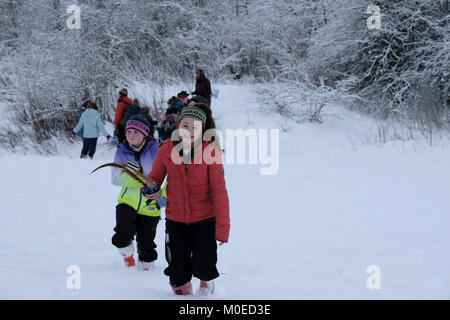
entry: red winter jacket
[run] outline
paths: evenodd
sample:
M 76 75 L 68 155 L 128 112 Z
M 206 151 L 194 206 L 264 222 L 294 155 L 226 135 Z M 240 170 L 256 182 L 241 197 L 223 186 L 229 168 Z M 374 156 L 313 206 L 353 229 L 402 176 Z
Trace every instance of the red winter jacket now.
M 118 103 L 116 110 L 114 121 L 114 125 L 115 127 L 119 124 L 124 125 L 124 119 L 127 109 L 128 105 L 130 105 L 132 104 L 132 100 L 130 98 L 126 97 L 120 97 Z
M 215 149 L 214 145 L 209 141 L 204 142 L 196 148 L 196 159 L 185 165 L 182 158 L 174 148 L 174 144 L 171 139 L 167 139 L 159 149 L 155 160 L 152 166 L 152 170 L 148 178 L 161 186 L 167 174 L 167 190 L 166 217 L 170 220 L 190 224 L 214 217 L 216 218 L 216 240 L 224 242 L 228 242 L 230 225 L 229 216 L 229 201 L 225 181 L 222 160 L 222 154 Z M 216 156 L 216 162 L 211 161 Z M 172 161 L 172 154 L 176 162 Z

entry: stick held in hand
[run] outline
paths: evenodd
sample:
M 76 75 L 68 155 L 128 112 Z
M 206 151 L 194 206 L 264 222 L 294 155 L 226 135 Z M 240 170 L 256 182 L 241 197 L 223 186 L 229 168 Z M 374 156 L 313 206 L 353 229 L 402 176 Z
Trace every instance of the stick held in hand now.
M 134 179 L 140 183 L 141 183 L 151 188 L 157 188 L 158 185 L 150 180 L 149 179 L 149 178 L 140 172 L 138 171 L 133 170 L 130 168 L 120 164 L 116 163 L 106 163 L 94 169 L 90 174 L 91 174 L 100 169 L 106 167 L 110 166 L 111 167 L 115 167 L 123 169 L 123 171 L 129 175 Z

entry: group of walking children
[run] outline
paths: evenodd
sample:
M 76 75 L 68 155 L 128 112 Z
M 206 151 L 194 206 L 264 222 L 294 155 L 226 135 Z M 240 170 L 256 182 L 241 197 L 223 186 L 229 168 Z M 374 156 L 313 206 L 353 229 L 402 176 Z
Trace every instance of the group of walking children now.
M 185 91 L 180 92 L 176 97 L 172 97 L 168 102 L 168 108 L 165 114 L 165 118 L 158 127 L 159 142 L 161 142 L 167 139 L 177 127 L 180 113 L 182 108 L 193 102 L 200 102 L 211 106 L 211 97 L 212 95 L 210 82 L 205 75 L 204 70 L 198 69 L 196 72 L 196 80 L 195 91 L 190 93 L 194 96 L 189 100 L 189 94 Z M 78 116 L 79 120 L 73 132 L 81 136 L 83 143 L 80 158 L 88 158 L 93 159 L 97 146 L 98 137 L 102 134 L 107 137 L 108 142 L 111 137 L 104 127 L 96 103 L 89 98 L 83 97 L 81 106 L 78 109 Z M 158 123 L 150 117 L 148 107 L 141 107 L 138 100 L 129 98 L 127 88 L 120 89 L 118 102 L 114 119 L 114 141 L 118 144 L 123 142 L 125 138 L 125 127 L 126 121 L 130 116 L 140 114 L 144 116 L 150 124 L 150 135 L 153 136 L 154 128 Z
M 195 91 L 191 92 L 192 98 L 189 100 L 189 95 L 186 91 L 182 91 L 177 94 L 177 96 L 173 96 L 167 101 L 168 107 L 164 115 L 164 119 L 160 123 L 157 128 L 160 142 L 164 141 L 170 137 L 173 131 L 177 128 L 179 121 L 179 117 L 182 109 L 190 104 L 197 103 L 202 103 L 211 106 L 211 100 L 212 94 L 210 81 L 206 77 L 204 72 L 202 69 L 198 69 L 196 73 L 196 82 Z
M 158 188 L 150 188 L 135 180 L 122 169 L 114 167 L 111 170 L 113 184 L 121 187 L 116 206 L 116 223 L 112 242 L 128 267 L 136 267 L 141 270 L 150 270 L 158 256 L 155 243 L 156 231 L 161 215 L 161 208 L 165 206 L 165 257 L 168 264 L 163 273 L 168 277 L 173 292 L 178 295 L 191 295 L 193 291 L 191 280 L 194 276 L 200 280 L 198 295 L 206 295 L 214 293 L 214 281 L 219 275 L 217 268 L 217 246 L 228 242 L 230 226 L 228 193 L 226 187 L 220 142 L 214 137 L 207 141 L 202 138 L 205 131 L 216 128 L 209 104 L 191 101 L 172 114 L 177 114 L 177 130 L 158 145 L 152 134 L 152 124 L 141 114 L 132 116 L 123 122 L 124 140 L 118 146 L 114 161 L 147 176 Z M 137 263 L 134 258 L 135 248 L 133 242 L 135 235 L 137 248 Z

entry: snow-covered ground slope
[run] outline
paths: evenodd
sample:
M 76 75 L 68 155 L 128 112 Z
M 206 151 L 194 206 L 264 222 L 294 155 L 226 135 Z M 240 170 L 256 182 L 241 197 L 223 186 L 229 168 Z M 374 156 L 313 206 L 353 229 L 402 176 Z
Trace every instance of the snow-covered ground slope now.
M 373 145 L 365 143 L 376 130 L 373 122 L 337 106 L 328 107 L 323 124 L 300 124 L 261 112 L 251 86 L 221 85 L 219 99 L 213 100 L 212 108 L 219 128 L 225 133 L 227 129 L 286 129 L 279 131 L 279 167 L 275 175 L 261 175 L 261 168 L 267 167 L 259 156 L 256 164 L 225 164 L 225 168 L 231 211 L 231 227 L 230 242 L 218 248 L 220 277 L 216 281 L 216 293 L 213 299 L 450 299 L 450 142 L 444 139 L 431 146 L 424 140 Z M 105 168 L 89 176 L 94 167 L 113 160 L 114 148 L 101 136 L 94 161 L 79 159 L 81 144 L 65 147 L 64 155 L 51 157 L 12 155 L 5 152 L 0 156 L 1 177 L 0 190 L 0 299 L 186 299 L 173 296 L 163 271 L 166 266 L 164 255 L 164 219 L 158 226 L 157 241 L 159 257 L 153 270 L 145 272 L 125 267 L 116 249 L 111 243 L 115 221 L 115 201 L 120 189 L 110 184 L 110 170 Z M 71 265 L 79 266 L 81 285 L 79 290 L 67 289 L 68 269 Z M 367 280 L 379 275 L 379 289 L 369 290 Z M 369 266 L 379 267 L 377 274 L 367 274 Z M 277 160 L 276 154 L 272 154 L 272 162 Z

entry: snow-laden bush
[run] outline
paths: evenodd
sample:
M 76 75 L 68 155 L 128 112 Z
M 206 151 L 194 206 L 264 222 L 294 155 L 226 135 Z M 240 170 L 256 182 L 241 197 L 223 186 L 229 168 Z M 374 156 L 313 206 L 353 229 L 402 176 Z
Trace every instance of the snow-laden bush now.
M 328 5 L 330 19 L 312 34 L 305 66 L 313 79 L 325 78 L 327 84 L 344 89 L 348 92 L 357 94 L 364 100 L 358 100 L 357 108 L 379 116 L 385 119 L 392 116 L 416 118 L 428 116 L 425 110 L 432 109 L 434 114 L 441 114 L 448 106 L 450 77 L 449 30 L 448 22 L 449 14 L 448 1 L 413 1 L 409 0 L 373 1 L 381 9 L 381 29 L 368 29 L 366 21 L 370 15 L 367 11 L 368 1 L 360 0 L 344 0 Z M 441 117 L 437 116 L 429 121 L 440 121 Z
M 322 123 L 323 119 L 323 114 L 329 104 L 339 102 L 345 102 L 344 95 L 340 93 L 335 89 L 327 86 L 322 80 L 318 86 L 309 81 L 296 82 L 290 81 L 285 81 L 275 85 L 271 84 L 265 85 L 260 85 L 258 91 L 258 95 L 261 105 L 261 110 L 267 113 L 279 113 L 282 117 L 291 119 L 298 123 L 309 122 Z

